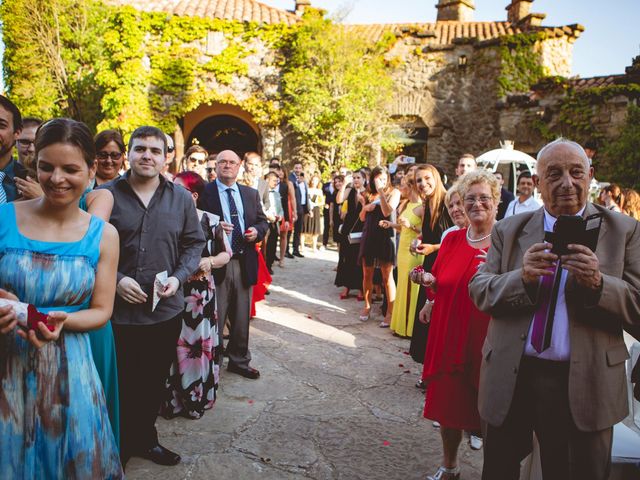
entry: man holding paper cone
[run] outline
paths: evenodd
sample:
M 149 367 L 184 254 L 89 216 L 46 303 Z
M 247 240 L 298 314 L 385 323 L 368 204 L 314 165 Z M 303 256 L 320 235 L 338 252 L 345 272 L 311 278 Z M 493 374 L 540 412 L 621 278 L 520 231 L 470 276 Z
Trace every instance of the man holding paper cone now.
M 544 479 L 607 480 L 610 469 L 613 425 L 628 415 L 625 361 L 629 356 L 623 338 L 623 329 L 640 325 L 640 224 L 632 218 L 611 211 L 587 201 L 593 170 L 582 147 L 574 142 L 560 139 L 545 146 L 538 154 L 536 185 L 541 193 L 544 208 L 505 219 L 495 225 L 486 261 L 469 283 L 469 293 L 479 309 L 492 315 L 482 352 L 483 356 L 479 392 L 479 412 L 486 424 L 483 479 L 513 480 L 519 477 L 520 460 L 530 451 L 533 431 L 538 438 Z M 561 225 L 571 225 L 572 235 L 560 235 Z M 565 249 L 561 249 L 567 236 L 571 239 Z
M 174 355 L 180 329 L 184 300 L 181 285 L 198 269 L 201 253 L 205 243 L 191 195 L 187 190 L 167 180 L 160 174 L 166 160 L 167 143 L 164 133 L 155 127 L 144 126 L 135 130 L 130 138 L 128 158 L 132 168 L 125 175 L 103 186 L 113 194 L 114 205 L 110 220 L 120 234 L 120 257 L 117 276 L 117 292 L 112 321 L 116 344 L 119 378 L 121 425 L 121 457 L 124 465 L 131 456 L 139 456 L 163 465 L 176 465 L 181 456 L 159 445 L 155 423 L 163 396 L 165 381 Z

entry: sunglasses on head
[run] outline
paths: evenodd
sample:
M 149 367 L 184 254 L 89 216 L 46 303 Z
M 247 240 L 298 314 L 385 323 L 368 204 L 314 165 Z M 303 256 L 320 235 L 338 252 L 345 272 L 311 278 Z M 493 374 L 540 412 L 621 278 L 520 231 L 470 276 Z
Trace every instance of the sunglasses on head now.
M 105 160 L 109 158 L 112 160 L 118 160 L 123 157 L 123 153 L 121 152 L 112 152 L 101 151 L 97 152 L 96 157 L 100 160 Z

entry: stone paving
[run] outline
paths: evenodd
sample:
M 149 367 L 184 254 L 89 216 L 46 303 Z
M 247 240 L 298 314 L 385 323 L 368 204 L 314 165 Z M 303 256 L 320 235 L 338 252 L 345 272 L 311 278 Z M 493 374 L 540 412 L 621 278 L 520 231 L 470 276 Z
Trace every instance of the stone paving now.
M 375 303 L 371 319 L 363 324 L 357 319 L 362 303 L 353 299 L 339 300 L 339 291 L 333 284 L 337 252 L 330 250 L 288 262 L 283 270 L 275 266 L 274 284 L 266 301 L 258 305 L 257 318 L 252 321 L 250 342 L 253 358 L 252 365 L 261 370 L 261 379 L 254 381 L 224 372 L 216 405 L 199 420 L 175 419 L 158 421 L 161 443 L 182 454 L 183 462 L 175 467 L 162 467 L 135 457 L 127 465 L 127 477 L 131 479 L 319 479 L 422 479 L 436 470 L 441 460 L 440 432 L 422 417 L 423 395 L 414 386 L 422 367 L 408 356 L 409 340 L 393 337 L 388 330 L 377 327 L 382 315 Z M 463 479 L 480 479 L 482 452 L 472 451 L 465 440 L 459 453 Z

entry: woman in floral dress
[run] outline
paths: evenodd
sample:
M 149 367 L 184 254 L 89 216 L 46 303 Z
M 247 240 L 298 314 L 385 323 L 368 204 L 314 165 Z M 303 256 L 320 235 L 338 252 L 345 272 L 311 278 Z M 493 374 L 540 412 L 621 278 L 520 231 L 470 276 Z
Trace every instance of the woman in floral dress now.
M 167 419 L 180 415 L 194 419 L 200 418 L 206 410 L 212 408 L 215 401 L 222 355 L 218 337 L 215 289 L 212 270 L 223 267 L 230 259 L 231 254 L 224 233 L 215 216 L 197 209 L 201 224 L 207 242 L 201 258 L 199 270 L 184 284 L 185 308 L 183 315 L 182 328 L 177 347 L 177 357 L 170 370 L 167 385 L 167 397 L 162 407 L 162 413 Z M 182 172 L 175 177 L 174 182 L 190 191 L 196 204 L 205 187 L 205 181 L 195 172 Z

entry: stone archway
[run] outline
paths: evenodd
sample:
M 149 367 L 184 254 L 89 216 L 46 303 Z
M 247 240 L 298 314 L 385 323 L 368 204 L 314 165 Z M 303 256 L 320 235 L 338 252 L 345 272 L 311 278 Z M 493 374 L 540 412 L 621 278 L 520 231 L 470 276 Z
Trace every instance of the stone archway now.
M 217 153 L 223 150 L 232 150 L 238 154 L 241 158 L 246 152 L 253 151 L 260 153 L 260 144 L 258 134 L 253 130 L 249 124 L 237 117 L 229 115 L 217 115 L 207 118 L 196 125 L 188 138 L 187 145 L 191 145 L 195 141 L 205 148 L 211 153 Z
M 185 116 L 183 124 L 183 131 L 186 148 L 196 141 L 211 153 L 216 153 L 222 150 L 229 149 L 233 150 L 241 157 L 248 151 L 262 152 L 262 139 L 260 130 L 249 113 L 236 106 L 217 103 L 210 105 L 202 105 Z

